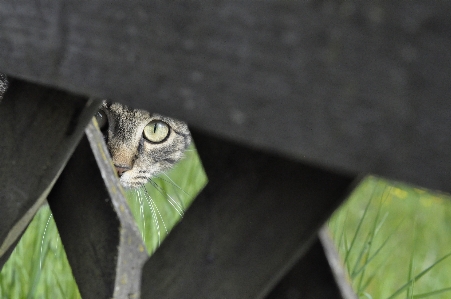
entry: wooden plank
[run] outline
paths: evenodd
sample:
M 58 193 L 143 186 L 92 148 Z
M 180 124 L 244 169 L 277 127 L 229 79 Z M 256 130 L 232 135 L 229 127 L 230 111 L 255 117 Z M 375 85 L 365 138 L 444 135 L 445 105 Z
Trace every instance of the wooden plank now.
M 345 299 L 358 299 L 357 295 L 352 288 L 350 284 L 351 280 L 344 267 L 343 260 L 340 256 L 327 225 L 324 225 L 321 229 L 318 234 L 319 239 L 323 248 L 324 254 L 328 263 L 329 268 L 334 278 L 336 284 L 340 292 L 341 296 Z
M 11 80 L 10 86 L 0 104 L 0 199 L 1 206 L 0 213 L 0 269 L 5 263 L 18 239 L 44 200 L 55 180 L 77 144 L 83 133 L 83 129 L 97 109 L 99 102 L 89 100 L 69 93 L 16 80 Z
M 49 196 L 48 201 L 52 211 L 69 261 L 83 299 L 140 298 L 141 268 L 148 255 L 132 215 L 129 209 L 121 186 L 113 169 L 103 137 L 99 130 L 91 123 L 86 130 L 87 137 L 83 138 L 61 175 Z
M 265 299 L 277 299 L 281 298 L 298 299 L 327 299 L 332 298 L 336 299 L 340 298 L 345 299 L 359 299 L 356 295 L 345 278 L 343 268 L 340 264 L 335 263 L 337 257 L 335 248 L 329 237 L 324 232 L 324 227 L 317 239 L 316 237 L 313 244 L 307 252 L 281 281 L 277 285 Z M 331 271 L 331 266 L 340 272 L 338 278 L 335 271 Z M 334 259 L 332 265 L 330 258 Z
M 427 1 L 409 0 L 375 2 L 287 1 L 155 1 L 119 0 L 67 1 L 51 0 L 44 3 L 27 0 L 5 0 L 0 7 L 0 69 L 21 77 L 85 94 L 103 96 L 131 105 L 179 117 L 199 129 L 249 145 L 332 168 L 355 172 L 370 172 L 450 192 L 451 110 L 449 76 L 451 65 L 451 2 L 438 0 Z
M 196 199 L 186 214 L 182 222 L 174 229 L 156 252 L 144 266 L 143 273 L 142 294 L 145 298 L 263 298 L 288 271 L 308 248 L 321 224 L 325 221 L 347 193 L 353 180 L 351 176 L 324 171 L 301 163 L 247 148 L 194 131 L 193 137 L 209 179 L 207 186 Z

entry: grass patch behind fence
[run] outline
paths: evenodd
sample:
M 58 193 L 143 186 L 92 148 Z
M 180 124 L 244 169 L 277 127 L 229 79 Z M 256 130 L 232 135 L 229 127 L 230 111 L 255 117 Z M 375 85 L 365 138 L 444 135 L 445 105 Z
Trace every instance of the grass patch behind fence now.
M 402 184 L 374 177 L 367 177 L 356 189 L 345 204 L 334 214 L 329 223 L 330 228 L 352 281 L 353 286 L 361 298 L 383 299 L 388 298 L 451 298 L 451 293 L 448 288 L 451 287 L 451 258 L 446 258 L 435 265 L 433 264 L 451 252 L 451 198 L 443 194 L 434 193 Z M 417 280 L 413 279 L 432 265 L 434 266 Z M 396 293 L 404 284 L 405 288 Z
M 172 170 L 167 174 L 163 174 L 156 178 L 152 179 L 153 183 L 146 184 L 145 189 L 140 191 L 132 190 L 126 191 L 127 199 L 145 244 L 149 253 L 153 253 L 157 249 L 168 233 L 176 223 L 180 221 L 183 214 L 191 204 L 195 197 L 206 184 L 207 178 L 202 168 L 201 162 L 193 146 L 192 145 L 186 154 L 186 158 L 179 163 L 176 168 Z
M 360 184 L 340 210 L 336 212 L 329 222 L 330 227 L 343 258 L 349 271 L 354 273 L 353 285 L 355 289 L 364 286 L 360 294 L 360 298 L 387 299 L 414 277 L 451 251 L 451 198 L 438 194 L 373 177 L 369 177 Z M 25 298 L 63 298 L 78 299 L 80 296 L 69 266 L 48 206 L 44 206 L 36 215 L 0 274 L 0 298 L 18 299 Z M 190 205 L 192 198 L 206 182 L 205 174 L 201 170 L 200 163 L 195 152 L 189 152 L 186 159 L 168 176 L 179 186 L 175 187 L 164 175 L 158 182 L 159 186 L 186 209 Z M 444 260 L 435 266 L 423 276 L 403 289 L 396 298 L 451 298 L 451 293 L 438 293 L 431 296 L 420 296 L 451 287 L 451 258 Z M 128 199 L 149 252 L 153 252 L 166 234 L 160 218 L 158 225 L 152 216 L 151 206 L 132 193 Z M 147 185 L 148 192 L 158 207 L 167 228 L 177 222 L 180 217 L 173 207 L 162 194 L 151 185 Z M 360 228 L 354 242 L 355 233 L 361 221 Z M 158 226 L 160 231 L 160 242 L 157 235 Z M 366 239 L 372 233 L 374 237 Z M 371 260 L 367 264 L 361 262 Z
M 48 205 L 44 205 L 36 214 L 7 262 L 0 273 L 0 299 L 60 299 L 79 299 L 80 295 L 68 262 L 54 221 Z M 186 158 L 179 163 L 173 170 L 159 178 L 154 179 L 161 189 L 157 189 L 149 183 L 145 187 L 158 209 L 158 224 L 152 217 L 147 199 L 139 199 L 134 192 L 128 192 L 127 200 L 141 232 L 147 248 L 149 252 L 154 252 L 159 242 L 156 226 L 160 226 L 160 244 L 166 236 L 164 224 L 169 232 L 180 219 L 180 216 L 168 201 L 164 194 L 168 194 L 186 210 L 194 198 L 206 183 L 206 177 L 194 146 L 186 152 Z
M 68 298 L 73 299 L 80 298 L 77 286 L 73 277 L 54 222 L 48 205 L 44 205 L 37 213 L 25 232 L 21 239 L 0 273 L 0 298 L 5 299 L 58 298 Z

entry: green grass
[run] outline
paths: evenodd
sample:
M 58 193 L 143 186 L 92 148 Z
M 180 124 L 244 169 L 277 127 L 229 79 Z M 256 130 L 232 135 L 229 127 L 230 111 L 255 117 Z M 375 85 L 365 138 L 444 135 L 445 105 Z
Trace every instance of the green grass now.
M 59 298 L 78 299 L 80 296 L 58 234 L 57 229 L 48 205 L 44 205 L 37 213 L 0 273 L 0 299 L 28 299 Z M 175 168 L 168 173 L 154 180 L 161 189 L 157 189 L 151 184 L 146 184 L 146 189 L 158 208 L 158 214 L 162 216 L 156 222 L 152 217 L 150 206 L 153 204 L 144 197 L 141 204 L 135 192 L 128 192 L 127 198 L 149 252 L 154 252 L 158 245 L 166 236 L 164 224 L 168 231 L 180 220 L 180 216 L 163 194 L 167 194 L 171 197 L 186 210 L 196 195 L 206 183 L 206 178 L 193 145 L 186 153 L 186 158 L 179 163 Z M 157 225 L 160 227 L 160 240 L 159 242 Z
M 56 226 L 51 215 L 49 207 L 45 204 L 37 213 L 19 242 L 9 259 L 4 266 L 0 274 L 0 298 L 8 298 L 12 299 L 21 298 L 80 298 L 77 287 L 74 280 L 57 232 Z
M 449 196 L 374 177 L 367 177 L 352 194 L 347 202 L 331 218 L 329 225 L 351 279 L 354 288 L 362 298 L 451 298 L 451 292 L 440 292 L 451 287 L 451 258 L 447 258 L 451 250 L 451 200 Z M 422 272 L 432 266 L 429 270 Z
M 130 190 L 126 192 L 128 202 L 139 228 L 148 251 L 151 253 L 155 251 L 166 236 L 168 231 L 180 220 L 182 215 L 190 205 L 195 197 L 207 182 L 206 176 L 202 169 L 201 163 L 196 151 L 192 147 L 186 154 L 187 158 L 181 161 L 176 168 L 167 173 L 160 176 L 151 180 L 155 183 L 148 183 L 145 187 L 146 190 Z
M 448 274 L 451 267 L 451 258 L 446 258 L 434 265 L 438 261 L 451 252 L 451 198 L 444 195 L 373 177 L 367 177 L 356 189 L 345 204 L 334 214 L 329 223 L 337 245 L 352 279 L 354 289 L 360 289 L 360 298 L 384 299 L 396 294 L 395 298 L 451 298 L 451 275 Z M 0 274 L 0 298 L 20 299 L 25 298 L 80 298 L 54 223 L 47 205 L 40 209 Z M 146 191 L 141 191 L 141 198 L 134 192 L 128 192 L 128 200 L 149 252 L 153 252 L 166 235 L 165 225 L 168 230 L 181 218 L 164 194 L 167 194 L 186 210 L 194 197 L 205 183 L 206 179 L 195 151 L 191 149 L 187 154 L 187 158 L 168 174 L 169 178 L 164 175 L 154 181 L 162 188 L 157 190 L 151 183 L 146 186 L 147 192 L 157 207 L 159 212 L 154 209 L 154 215 L 158 215 L 156 219 L 152 217 L 152 204 L 147 198 Z M 431 270 L 423 271 L 432 265 Z M 176 182 L 177 188 L 171 181 Z

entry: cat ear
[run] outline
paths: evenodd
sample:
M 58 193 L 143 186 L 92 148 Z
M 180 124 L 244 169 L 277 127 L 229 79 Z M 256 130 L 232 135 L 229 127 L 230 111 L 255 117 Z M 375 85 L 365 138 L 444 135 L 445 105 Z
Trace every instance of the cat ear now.
M 99 110 L 95 115 L 96 120 L 98 124 L 99 128 L 102 132 L 105 131 L 108 126 L 108 118 L 106 114 L 103 110 Z

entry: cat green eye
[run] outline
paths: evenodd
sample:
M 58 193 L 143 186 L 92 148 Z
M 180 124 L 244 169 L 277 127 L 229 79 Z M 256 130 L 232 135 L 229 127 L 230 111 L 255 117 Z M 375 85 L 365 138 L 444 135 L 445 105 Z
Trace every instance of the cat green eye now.
M 170 130 L 169 125 L 162 121 L 158 120 L 154 120 L 150 122 L 149 122 L 144 129 L 143 133 L 145 138 L 151 142 L 158 143 L 159 143 L 165 140 L 168 136 L 170 132 Z
M 101 110 L 99 110 L 95 115 L 96 120 L 98 124 L 100 130 L 104 130 L 105 129 L 108 122 L 108 120 L 107 116 L 105 112 Z

